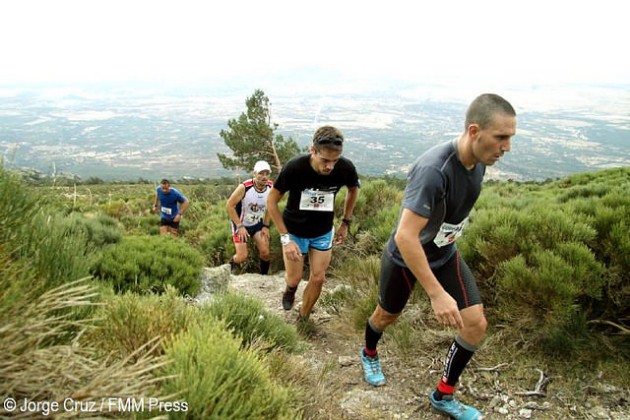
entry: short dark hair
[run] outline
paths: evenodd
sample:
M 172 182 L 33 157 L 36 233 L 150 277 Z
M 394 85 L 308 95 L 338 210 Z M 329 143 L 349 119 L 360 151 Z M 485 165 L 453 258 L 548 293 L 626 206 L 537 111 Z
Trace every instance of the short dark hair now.
M 164 185 L 167 184 L 171 185 L 170 184 L 169 180 L 165 178 L 166 179 L 162 179 L 160 183 L 160 184 Z
M 499 95 L 488 93 L 479 96 L 470 104 L 466 113 L 465 126 L 466 131 L 471 124 L 478 124 L 480 128 L 485 128 L 492 120 L 495 114 L 502 114 L 514 117 L 516 116 L 516 112 L 510 103 Z
M 332 126 L 323 126 L 316 130 L 313 136 L 313 146 L 317 152 L 324 148 L 336 151 L 341 151 L 343 148 L 343 144 L 344 138 L 342 132 L 338 129 Z

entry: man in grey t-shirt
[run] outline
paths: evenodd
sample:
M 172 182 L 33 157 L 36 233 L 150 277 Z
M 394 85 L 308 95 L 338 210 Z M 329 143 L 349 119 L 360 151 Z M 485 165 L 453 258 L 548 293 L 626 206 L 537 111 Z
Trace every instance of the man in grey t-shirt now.
M 458 419 L 478 419 L 482 415 L 477 409 L 463 404 L 452 397 L 460 375 L 484 337 L 487 325 L 479 292 L 472 273 L 458 252 L 455 244 L 479 195 L 486 166 L 495 164 L 511 147 L 511 139 L 516 133 L 516 114 L 512 106 L 503 98 L 494 94 L 482 94 L 471 103 L 466 114 L 465 130 L 457 139 L 435 146 L 419 157 L 410 171 L 399 217 L 382 257 L 378 305 L 366 324 L 365 343 L 361 356 L 366 381 L 377 387 L 386 383 L 378 358 L 377 344 L 385 328 L 390 325 L 400 316 L 417 281 L 428 295 L 437 320 L 444 325 L 458 328 L 458 332 L 448 352 L 443 373 L 434 392 L 428 395 L 434 410 Z

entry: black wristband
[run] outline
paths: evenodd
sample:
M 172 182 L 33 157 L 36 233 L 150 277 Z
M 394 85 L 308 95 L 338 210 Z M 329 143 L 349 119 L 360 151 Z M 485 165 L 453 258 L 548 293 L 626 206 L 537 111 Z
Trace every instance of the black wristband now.
M 352 220 L 351 219 L 343 218 L 342 221 L 342 223 L 347 225 L 350 226 L 352 222 Z
M 262 227 L 265 228 L 270 228 L 270 225 L 268 224 L 264 224 L 263 222 Z

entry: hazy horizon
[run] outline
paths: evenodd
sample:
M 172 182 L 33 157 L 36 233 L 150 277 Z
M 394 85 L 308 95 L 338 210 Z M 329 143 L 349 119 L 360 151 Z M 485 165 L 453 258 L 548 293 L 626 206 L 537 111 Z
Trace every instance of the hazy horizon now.
M 165 176 L 175 178 L 211 178 L 236 175 L 238 171 L 227 171 L 221 167 L 215 153 L 230 153 L 218 133 L 246 110 L 245 101 L 256 88 L 224 85 L 218 88 L 192 86 L 178 87 L 146 84 L 141 88 L 126 84 L 109 85 L 104 88 L 92 85 L 45 86 L 35 89 L 0 89 L 0 155 L 6 166 L 29 167 L 47 173 L 78 174 L 83 180 L 92 176 L 107 180 L 157 179 Z M 479 93 L 448 86 L 395 84 L 354 91 L 349 86 L 328 84 L 328 92 L 311 83 L 298 93 L 292 86 L 301 86 L 305 73 L 292 80 L 285 79 L 284 89 L 263 89 L 271 101 L 271 124 L 277 124 L 277 134 L 292 138 L 302 147 L 308 145 L 312 134 L 319 125 L 332 124 L 343 130 L 347 140 L 346 155 L 353 160 L 363 175 L 404 177 L 409 166 L 421 152 L 433 144 L 453 138 L 462 132 L 466 105 Z M 500 93 L 516 107 L 518 124 L 512 151 L 488 171 L 493 179 L 539 180 L 561 177 L 575 172 L 630 165 L 630 91 L 616 86 L 555 86 L 529 86 Z

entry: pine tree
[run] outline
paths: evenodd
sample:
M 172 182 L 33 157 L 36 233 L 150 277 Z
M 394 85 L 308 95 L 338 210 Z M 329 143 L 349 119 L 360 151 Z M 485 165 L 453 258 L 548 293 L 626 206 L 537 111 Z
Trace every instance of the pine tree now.
M 220 135 L 226 144 L 232 151 L 231 157 L 221 153 L 216 153 L 224 168 L 229 169 L 241 168 L 247 171 L 251 171 L 256 161 L 263 160 L 269 162 L 274 173 L 278 173 L 283 163 L 301 151 L 294 139 L 284 139 L 282 135 L 274 134 L 278 124 L 271 124 L 270 103 L 269 99 L 262 90 L 258 89 L 246 100 L 247 112 L 241 114 L 238 119 L 232 119 L 228 121 L 229 130 L 221 130 Z

